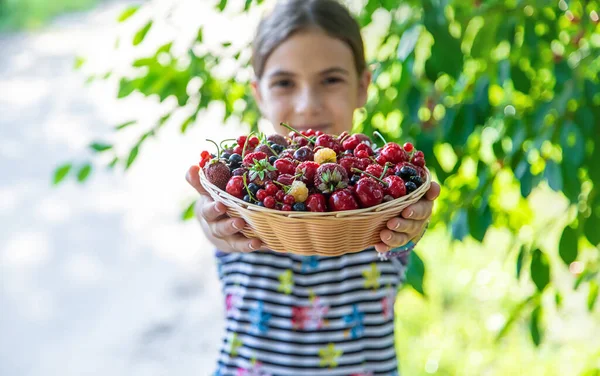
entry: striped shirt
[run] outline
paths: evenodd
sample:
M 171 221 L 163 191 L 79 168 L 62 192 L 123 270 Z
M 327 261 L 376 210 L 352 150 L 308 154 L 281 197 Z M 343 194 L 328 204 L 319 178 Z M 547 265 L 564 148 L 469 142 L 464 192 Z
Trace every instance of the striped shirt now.
M 229 254 L 217 252 L 217 265 L 225 299 L 226 329 L 215 375 L 254 376 L 353 376 L 398 375 L 394 341 L 394 321 L 393 309 L 397 290 L 404 278 L 407 255 L 387 260 L 380 258 L 374 248 L 337 257 L 303 256 L 271 252 L 233 253 Z

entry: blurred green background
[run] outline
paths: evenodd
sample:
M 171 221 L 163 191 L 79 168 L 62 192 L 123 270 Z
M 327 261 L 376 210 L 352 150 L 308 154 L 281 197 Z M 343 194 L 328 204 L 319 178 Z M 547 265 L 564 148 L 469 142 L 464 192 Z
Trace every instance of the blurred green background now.
M 28 30 L 35 30 L 47 24 L 53 17 L 68 12 L 88 10 L 92 8 L 99 0 L 54 0 L 50 1 L 46 0 L 0 0 L 0 31 L 12 31 L 25 29 Z
M 492 0 L 488 1 L 412 0 L 359 0 L 347 2 L 363 27 L 369 62 L 375 74 L 366 115 L 357 112 L 356 130 L 369 134 L 378 129 L 390 140 L 412 141 L 425 152 L 429 167 L 443 187 L 430 230 L 412 257 L 407 286 L 400 293 L 396 302 L 399 358 L 404 375 L 600 375 L 600 314 L 597 302 L 600 279 L 600 48 L 599 1 Z M 74 65 L 89 82 L 103 77 L 118 82 L 117 98 L 144 97 L 147 103 L 169 103 L 168 109 L 153 120 L 133 118 L 117 125 L 111 134 L 90 143 L 90 158 L 62 163 L 53 174 L 55 185 L 72 178 L 84 184 L 100 166 L 123 172 L 143 158 L 149 140 L 160 140 L 165 128 L 176 128 L 183 134 L 206 125 L 200 120 L 212 105 L 222 109 L 222 124 L 239 123 L 251 130 L 257 127 L 259 115 L 249 93 L 248 35 L 215 33 L 202 19 L 192 26 L 193 32 L 152 39 L 174 13 L 153 11 L 150 6 L 132 5 L 125 7 L 115 22 L 136 25 L 131 33 L 119 36 L 119 44 L 145 51 L 127 61 L 127 75 L 111 65 L 87 72 L 88 57 L 78 56 Z M 2 1 L 0 7 L 0 26 L 34 27 L 58 11 L 91 6 L 91 0 L 58 3 Z M 271 2 L 251 0 L 210 1 L 213 13 L 245 19 Z M 124 130 L 136 134 L 126 149 L 113 147 Z M 192 219 L 192 197 L 182 214 L 183 219 Z M 169 9 L 177 9 L 177 1 Z

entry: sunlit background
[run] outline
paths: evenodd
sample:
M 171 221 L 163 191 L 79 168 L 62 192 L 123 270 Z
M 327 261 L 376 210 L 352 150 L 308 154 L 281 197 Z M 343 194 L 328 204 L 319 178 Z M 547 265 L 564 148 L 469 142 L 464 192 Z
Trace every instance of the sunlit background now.
M 112 0 L 0 0 L 0 376 L 92 375 L 208 375 L 213 371 L 223 328 L 223 307 L 212 249 L 194 220 L 182 221 L 182 214 L 196 195 L 183 179 L 188 166 L 195 162 L 207 139 L 221 140 L 248 130 L 234 116 L 223 122 L 224 109 L 213 105 L 182 135 L 179 126 L 186 118 L 185 112 L 171 116 L 157 138 L 148 138 L 131 168 L 109 170 L 109 156 L 93 156 L 88 145 L 99 138 L 112 142 L 116 151 L 127 152 L 140 133 L 122 130 L 117 137 L 111 130 L 132 120 L 150 124 L 174 106 L 175 99 L 159 102 L 134 94 L 118 100 L 119 76 L 130 74 L 132 59 L 153 54 L 158 46 L 175 39 L 173 50 L 184 51 L 202 23 L 206 34 L 216 36 L 242 46 L 252 38 L 252 31 L 262 11 L 260 6 L 240 15 L 242 1 L 219 13 L 213 1 L 196 0 L 137 2 Z M 403 375 L 600 375 L 600 310 L 588 312 L 589 294 L 587 289 L 574 291 L 570 288 L 583 265 L 579 262 L 552 269 L 554 283 L 565 290 L 558 310 L 554 294 L 545 294 L 544 341 L 538 348 L 532 343 L 528 317 L 521 317 L 517 306 L 536 289 L 534 283 L 516 280 L 514 240 L 508 230 L 498 226 L 489 230 L 482 244 L 468 237 L 462 242 L 453 242 L 444 227 L 431 229 L 418 249 L 427 266 L 425 281 L 426 299 L 409 287 L 401 291 L 397 302 L 397 349 Z M 524 232 L 545 234 L 539 243 L 556 252 L 570 201 L 547 187 L 536 189 L 529 198 L 532 220 Z M 72 178 L 55 187 L 51 184 L 57 166 L 69 162 L 80 164 L 95 159 L 92 176 L 81 184 Z M 131 47 L 131 40 L 150 14 L 164 15 L 139 46 Z M 383 32 L 376 22 L 364 30 L 369 57 L 378 53 L 369 42 Z M 129 6 L 144 4 L 134 19 L 120 24 L 117 20 Z M 508 321 L 513 322 L 500 341 L 496 339 Z M 221 73 L 227 75 L 235 66 L 221 65 Z M 553 265 L 562 265 L 557 255 L 550 258 Z M 548 218 L 560 219 L 547 229 Z M 358 11 L 364 1 L 350 4 Z

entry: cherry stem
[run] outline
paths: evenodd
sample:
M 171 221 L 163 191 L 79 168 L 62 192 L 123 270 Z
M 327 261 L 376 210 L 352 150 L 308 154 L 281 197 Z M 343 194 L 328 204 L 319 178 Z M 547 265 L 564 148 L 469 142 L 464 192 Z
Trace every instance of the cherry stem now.
M 220 152 L 220 148 L 218 144 L 212 140 L 208 139 L 205 140 L 208 141 L 214 144 L 217 148 L 217 159 L 219 159 L 221 153 Z
M 377 131 L 373 131 L 375 132 L 373 134 L 378 137 L 383 141 L 384 145 L 388 144 L 387 143 L 387 142 L 383 136 Z
M 247 137 L 245 142 L 244 145 L 242 152 L 242 158 L 244 158 L 246 149 L 250 139 L 254 134 L 254 132 L 251 132 Z
M 351 171 L 355 172 L 359 172 L 368 176 L 383 184 L 386 187 L 390 186 L 389 185 L 388 183 L 377 177 L 369 173 L 356 168 L 352 168 Z
M 351 136 L 352 135 L 348 134 L 344 136 L 340 141 L 340 143 L 343 143 L 347 138 Z
M 221 148 L 224 148 L 223 145 L 224 142 L 229 141 L 237 141 L 234 139 L 225 139 L 221 141 L 220 144 Z
M 246 173 L 245 173 L 242 175 L 244 186 L 251 199 L 251 200 L 258 201 L 251 192 L 248 187 L 246 177 Z
M 309 142 L 314 144 L 316 142 L 311 139 L 312 138 L 307 137 L 297 130 L 293 128 L 287 124 L 283 122 L 281 122 L 280 125 L 289 130 L 294 132 L 300 136 L 305 139 Z

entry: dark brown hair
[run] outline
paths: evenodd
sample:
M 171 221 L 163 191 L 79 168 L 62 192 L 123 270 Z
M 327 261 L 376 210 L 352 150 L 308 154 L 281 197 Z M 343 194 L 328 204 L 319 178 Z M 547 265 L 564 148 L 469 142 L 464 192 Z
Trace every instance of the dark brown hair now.
M 261 78 L 264 72 L 265 63 L 273 50 L 296 32 L 312 28 L 320 29 L 330 36 L 346 42 L 353 52 L 355 64 L 358 74 L 362 74 L 366 67 L 363 40 L 360 31 L 360 27 L 347 8 L 336 0 L 279 0 L 270 13 L 260 21 L 252 48 L 252 65 L 257 78 Z

